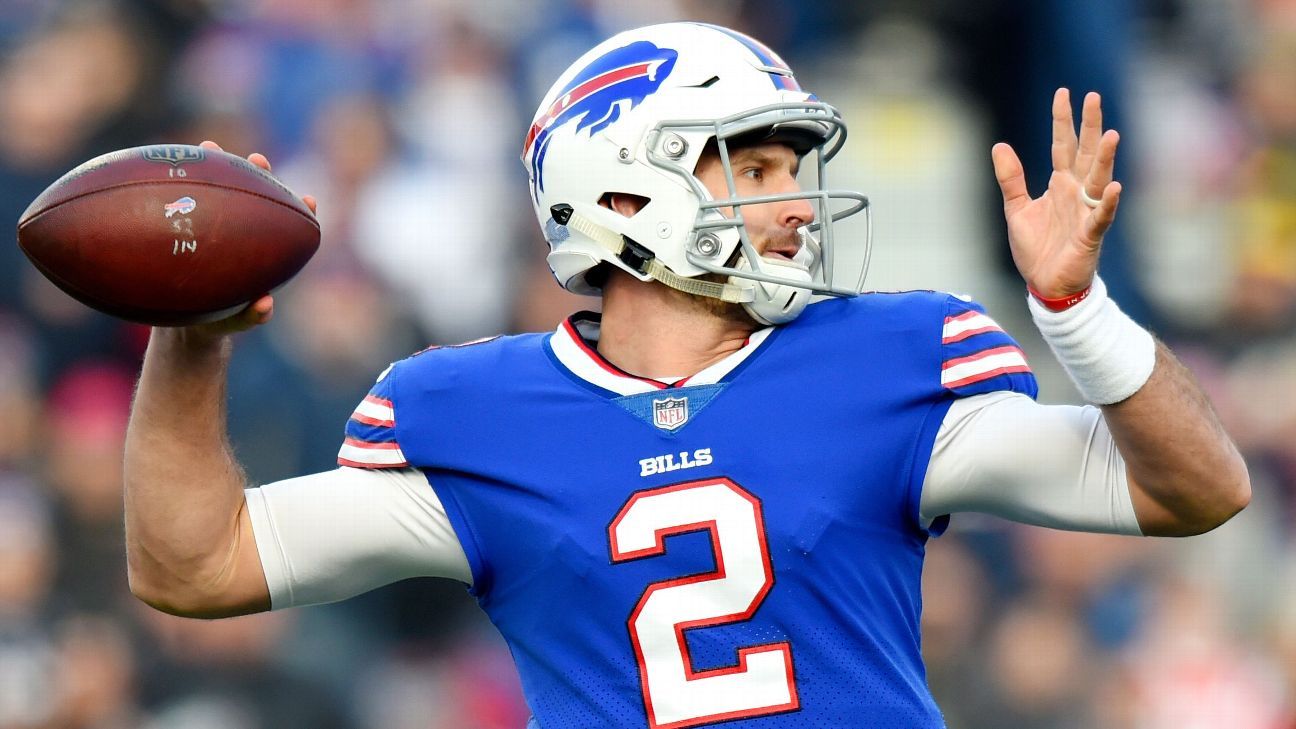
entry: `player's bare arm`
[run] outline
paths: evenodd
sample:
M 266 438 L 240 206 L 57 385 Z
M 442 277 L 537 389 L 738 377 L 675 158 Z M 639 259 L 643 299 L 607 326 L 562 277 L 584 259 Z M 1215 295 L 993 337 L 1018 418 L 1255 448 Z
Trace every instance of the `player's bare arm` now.
M 232 347 L 231 334 L 268 322 L 273 312 L 273 298 L 264 295 L 236 315 L 221 321 L 189 327 L 154 328 L 146 352 L 126 439 L 124 460 L 126 540 L 131 591 L 152 606 L 166 612 L 193 617 L 220 617 L 269 610 L 270 600 L 244 500 L 245 478 L 227 443 L 225 404 L 226 375 Z M 249 160 L 268 170 L 270 165 L 263 155 L 253 154 Z M 214 143 L 204 142 L 203 147 L 219 149 Z M 314 198 L 304 198 L 313 211 Z
M 1245 464 L 1191 374 L 1158 342 L 1151 376 L 1133 394 L 1117 402 L 1099 402 L 1127 469 L 1131 497 L 1141 530 L 1147 535 L 1178 536 L 1202 533 L 1223 524 L 1250 501 L 1250 484 Z M 1096 93 L 1086 95 L 1078 138 L 1076 134 L 1069 91 L 1059 88 L 1053 103 L 1052 171 L 1047 191 L 1036 200 L 1029 197 L 1021 163 L 1008 144 L 996 144 L 991 153 L 1003 197 L 1013 259 L 1030 289 L 1039 301 L 1068 303 L 1068 299 L 1081 296 L 1094 284 L 1103 237 L 1114 221 L 1121 194 L 1121 184 L 1112 180 L 1118 133 L 1102 129 L 1101 101 Z

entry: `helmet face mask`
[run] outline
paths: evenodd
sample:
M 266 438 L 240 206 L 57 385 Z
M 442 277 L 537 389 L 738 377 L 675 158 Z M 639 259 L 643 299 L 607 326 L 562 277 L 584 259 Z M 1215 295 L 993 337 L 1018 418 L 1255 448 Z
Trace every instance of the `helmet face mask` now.
M 867 198 L 856 192 L 826 189 L 824 168 L 844 143 L 846 129 L 837 110 L 798 88 L 785 64 L 758 42 L 727 29 L 695 23 L 672 23 L 623 32 L 590 51 L 564 73 L 541 105 L 523 151 L 537 213 L 551 247 L 549 264 L 560 284 L 577 293 L 598 294 L 585 274 L 606 261 L 644 281 L 656 279 L 675 288 L 721 299 L 717 289 L 699 289 L 685 280 L 713 273 L 729 279 L 725 300 L 739 301 L 761 323 L 781 323 L 797 316 L 814 293 L 841 296 L 861 293 L 867 263 L 867 234 L 847 266 L 840 265 L 833 223 L 868 208 Z M 765 142 L 784 142 L 811 164 L 817 183 L 797 192 L 745 197 L 738 194 L 731 157 L 738 147 Z M 743 207 L 802 199 L 810 202 L 816 219 L 800 229 L 801 251 L 792 261 L 762 258 L 744 220 Z M 716 196 L 694 174 L 707 144 L 719 155 L 728 195 Z M 607 194 L 635 195 L 648 203 L 628 218 L 600 204 Z M 619 256 L 617 237 L 630 240 L 656 262 L 650 268 L 638 264 L 642 256 Z M 552 211 L 568 206 L 582 225 L 559 222 Z

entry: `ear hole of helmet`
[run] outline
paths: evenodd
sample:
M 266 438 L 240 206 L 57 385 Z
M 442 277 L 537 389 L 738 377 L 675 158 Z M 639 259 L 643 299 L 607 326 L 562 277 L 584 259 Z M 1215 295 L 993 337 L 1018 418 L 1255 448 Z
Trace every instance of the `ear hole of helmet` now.
M 606 192 L 599 198 L 599 205 L 618 213 L 627 218 L 633 218 L 645 207 L 651 202 L 651 198 L 626 192 Z
M 612 266 L 605 262 L 601 262 L 584 274 L 586 283 L 591 287 L 597 289 L 602 289 L 606 283 L 611 271 Z

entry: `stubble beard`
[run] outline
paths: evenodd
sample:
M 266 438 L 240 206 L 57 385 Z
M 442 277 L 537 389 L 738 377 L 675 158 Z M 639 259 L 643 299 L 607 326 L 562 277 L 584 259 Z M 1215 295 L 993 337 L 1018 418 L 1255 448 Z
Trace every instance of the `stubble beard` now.
M 747 326 L 756 327 L 764 326 L 752 317 L 742 304 L 727 302 L 712 297 L 690 294 L 685 294 L 692 304 L 707 313 L 719 317 L 724 320 Z M 707 273 L 695 278 L 723 285 L 729 283 L 729 274 Z M 735 268 L 743 250 L 739 245 L 726 262 L 726 267 Z M 771 245 L 762 245 L 754 241 L 753 246 L 759 251 L 775 247 L 773 243 L 781 243 L 786 241 L 770 241 Z M 799 235 L 796 231 L 786 230 L 787 237 L 801 244 Z
M 709 314 L 730 322 L 747 326 L 760 326 L 741 304 L 723 301 L 712 297 L 693 294 L 685 294 L 694 306 Z M 724 274 L 707 273 L 697 277 L 701 280 L 722 284 L 727 284 L 730 277 Z

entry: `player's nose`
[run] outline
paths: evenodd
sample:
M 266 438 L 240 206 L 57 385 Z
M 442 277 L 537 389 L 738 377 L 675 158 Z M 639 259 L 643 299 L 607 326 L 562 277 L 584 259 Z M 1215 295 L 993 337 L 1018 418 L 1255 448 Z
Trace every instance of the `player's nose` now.
M 816 216 L 815 207 L 809 198 L 796 198 L 780 202 L 779 206 L 777 221 L 781 227 L 790 228 L 798 228 L 814 222 Z M 800 187 L 793 181 L 791 188 L 785 192 L 800 192 Z

